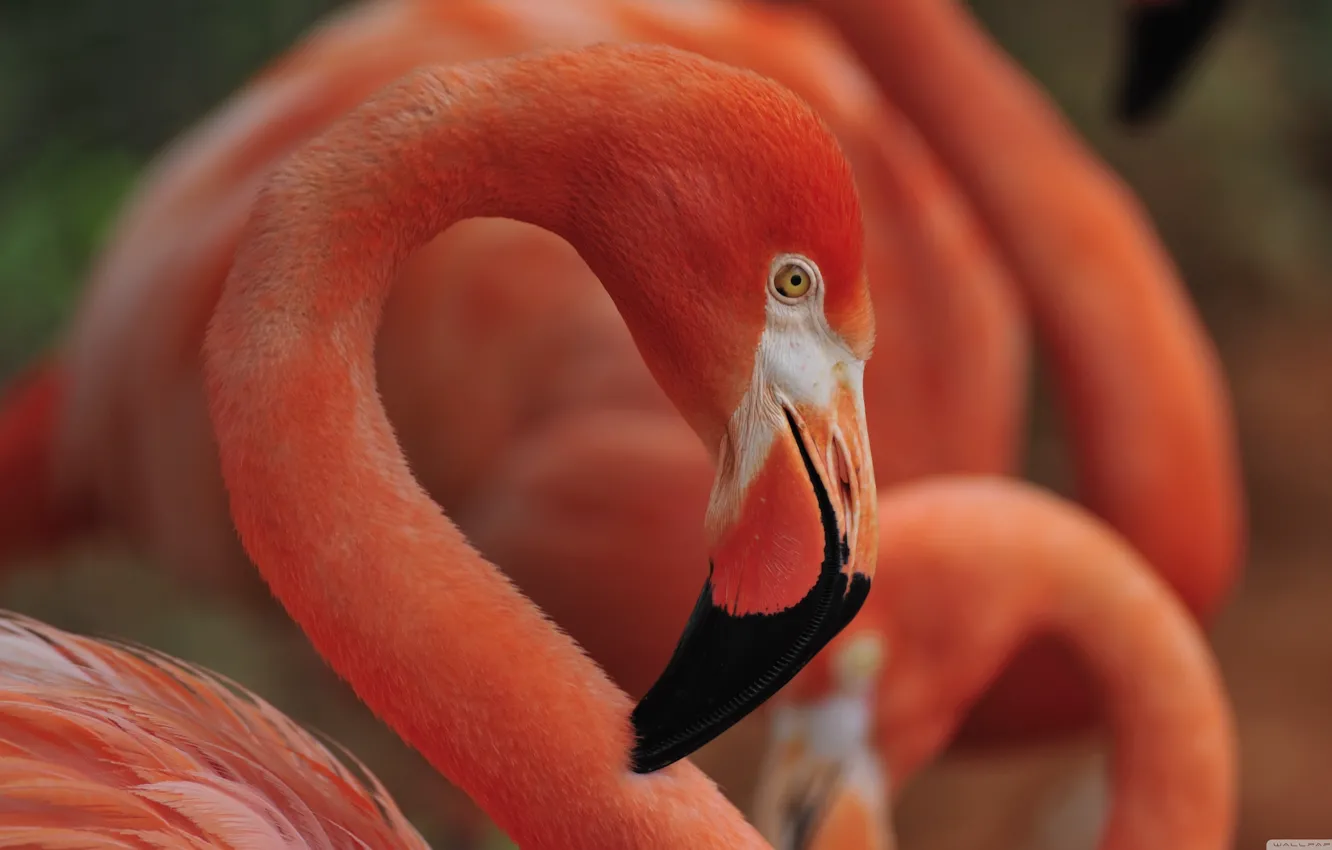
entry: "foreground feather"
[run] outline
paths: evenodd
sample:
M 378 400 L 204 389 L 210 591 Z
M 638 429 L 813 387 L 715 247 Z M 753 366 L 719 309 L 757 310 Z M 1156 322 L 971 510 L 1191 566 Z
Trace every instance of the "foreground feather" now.
M 217 675 L 158 653 L 77 636 L 18 615 L 0 614 L 0 847 L 87 848 L 234 848 L 238 850 L 277 848 L 423 848 L 427 846 L 372 775 L 345 752 L 335 753 L 260 697 Z

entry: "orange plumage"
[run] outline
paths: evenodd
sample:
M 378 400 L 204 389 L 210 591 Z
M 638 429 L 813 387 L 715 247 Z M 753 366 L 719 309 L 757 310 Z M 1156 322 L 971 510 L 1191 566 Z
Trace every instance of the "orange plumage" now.
M 77 636 L 18 615 L 0 614 L 0 848 L 155 850 L 217 848 L 236 850 L 423 849 L 427 846 L 372 775 L 343 752 L 340 756 L 259 697 L 217 675 L 159 653 Z

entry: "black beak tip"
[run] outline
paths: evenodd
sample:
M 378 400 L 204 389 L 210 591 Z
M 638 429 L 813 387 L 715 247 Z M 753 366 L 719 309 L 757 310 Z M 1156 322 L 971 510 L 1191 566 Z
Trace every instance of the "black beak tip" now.
M 1159 114 L 1180 79 L 1228 5 L 1227 0 L 1166 0 L 1162 2 L 1138 4 L 1129 11 L 1123 77 L 1115 100 L 1114 111 L 1117 120 L 1129 126 L 1142 126 Z
M 637 705 L 630 717 L 637 740 L 631 752 L 631 770 L 640 774 L 654 772 L 690 755 L 744 718 L 792 679 L 859 611 L 869 591 L 870 579 L 857 573 L 849 579 L 840 572 L 828 571 L 803 599 L 793 607 L 771 614 L 733 614 L 713 605 L 711 583 L 706 583 L 676 651 L 659 679 Z
M 660 743 L 644 739 L 636 721 L 634 725 L 635 733 L 639 736 L 630 754 L 632 771 L 640 775 L 652 773 L 669 766 L 679 760 L 688 756 L 688 752 L 676 756 L 671 747 L 663 747 Z

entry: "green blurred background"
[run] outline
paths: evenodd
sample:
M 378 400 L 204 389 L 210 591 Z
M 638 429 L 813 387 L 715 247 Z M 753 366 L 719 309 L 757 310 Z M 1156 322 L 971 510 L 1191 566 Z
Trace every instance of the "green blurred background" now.
M 1127 133 L 1109 121 L 1109 93 L 1119 45 L 1116 1 L 984 0 L 973 5 L 999 41 L 1037 77 L 1101 154 L 1138 191 L 1168 244 L 1222 352 L 1237 407 L 1251 508 L 1252 546 L 1244 584 L 1213 632 L 1242 725 L 1243 815 L 1238 848 L 1260 847 L 1267 838 L 1332 837 L 1332 348 L 1332 4 L 1311 0 L 1239 3 L 1163 122 L 1145 131 Z M 325 0 L 118 0 L 5 0 L 0 5 L 0 378 L 7 377 L 54 340 L 76 302 L 87 266 L 113 214 L 154 152 L 220 102 L 336 3 Z M 472 809 L 349 698 L 292 630 L 249 609 L 187 591 L 147 564 L 83 553 L 59 571 L 29 570 L 0 585 L 0 603 L 73 630 L 131 638 L 218 669 L 257 690 L 288 712 L 347 744 L 369 763 L 436 847 L 465 846 L 478 839 Z M 1001 812 L 986 820 L 987 785 L 950 781 L 952 766 L 930 772 L 908 793 L 901 815 L 904 847 L 1007 848 Z M 1041 406 L 1032 463 L 1037 478 L 1059 487 L 1067 478 L 1049 412 Z

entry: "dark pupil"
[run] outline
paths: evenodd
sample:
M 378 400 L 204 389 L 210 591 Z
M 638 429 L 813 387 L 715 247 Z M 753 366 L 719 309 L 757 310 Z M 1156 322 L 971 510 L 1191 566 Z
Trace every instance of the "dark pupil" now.
M 800 287 L 802 280 L 800 273 L 793 273 L 790 278 L 790 285 L 793 287 Z

